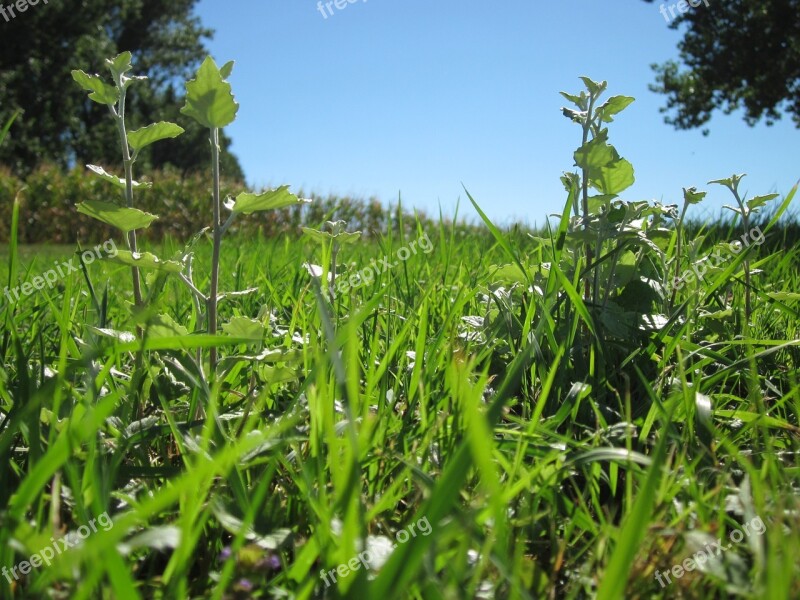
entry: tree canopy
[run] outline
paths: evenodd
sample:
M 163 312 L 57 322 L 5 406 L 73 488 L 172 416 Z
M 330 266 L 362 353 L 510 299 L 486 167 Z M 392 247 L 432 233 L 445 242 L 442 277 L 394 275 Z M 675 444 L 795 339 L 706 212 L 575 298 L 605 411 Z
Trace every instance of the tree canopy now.
M 721 109 L 726 115 L 743 108 L 745 122 L 752 126 L 763 118 L 769 126 L 786 114 L 790 114 L 796 125 L 800 126 L 800 0 L 712 0 L 700 2 L 695 7 L 686 2 L 665 2 L 660 9 L 672 28 L 684 31 L 684 36 L 679 44 L 680 60 L 652 66 L 656 72 L 656 82 L 650 89 L 667 96 L 665 121 L 679 129 L 698 128 L 708 123 L 714 110 Z
M 42 162 L 50 162 L 64 166 L 89 162 L 111 164 L 120 163 L 119 145 L 106 108 L 88 100 L 85 93 L 73 82 L 70 72 L 76 68 L 107 75 L 104 59 L 126 50 L 133 52 L 135 72 L 150 79 L 133 87 L 126 113 L 130 128 L 161 120 L 175 120 L 187 129 L 184 135 L 161 144 L 139 159 L 149 168 L 162 168 L 170 165 L 184 172 L 207 167 L 207 132 L 179 115 L 184 84 L 207 52 L 204 43 L 214 33 L 203 26 L 193 12 L 197 0 L 63 0 L 46 4 L 28 5 L 25 12 L 17 12 L 10 18 L 0 15 L 0 123 L 18 109 L 25 111 L 0 151 L 0 162 L 18 173 L 28 172 Z M 223 136 L 223 173 L 234 179 L 243 179 L 243 174 L 237 159 L 227 151 L 231 141 Z

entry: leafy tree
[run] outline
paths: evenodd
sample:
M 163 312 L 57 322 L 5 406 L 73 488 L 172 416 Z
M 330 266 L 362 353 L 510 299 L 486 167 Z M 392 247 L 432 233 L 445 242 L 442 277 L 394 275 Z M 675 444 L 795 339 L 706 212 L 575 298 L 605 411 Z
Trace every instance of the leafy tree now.
M 186 134 L 142 155 L 140 162 L 147 168 L 175 167 L 184 173 L 208 166 L 206 133 L 187 119 L 178 117 L 184 80 L 190 77 L 207 52 L 203 42 L 213 35 L 192 12 L 197 0 L 64 0 L 45 4 L 41 2 L 10 18 L 0 15 L 0 123 L 17 109 L 24 109 L 0 153 L 0 163 L 8 165 L 17 173 L 25 174 L 42 162 L 52 162 L 65 167 L 90 161 L 113 165 L 120 161 L 113 122 L 107 118 L 107 108 L 87 100 L 85 93 L 72 81 L 70 71 L 77 66 L 96 72 L 105 72 L 104 59 L 125 50 L 132 51 L 136 73 L 150 77 L 145 85 L 137 86 L 126 109 L 126 116 L 132 128 L 159 120 L 176 120 L 187 129 Z M 226 150 L 231 141 L 223 136 L 222 172 L 233 179 L 243 179 L 243 173 L 236 158 Z
M 743 108 L 745 121 L 751 126 L 762 119 L 770 126 L 784 114 L 791 114 L 793 121 L 800 126 L 800 0 L 706 0 L 683 4 L 684 13 L 677 1 L 669 0 L 659 8 L 672 29 L 685 29 L 684 39 L 679 43 L 680 60 L 653 66 L 657 83 L 650 88 L 667 96 L 666 106 L 661 112 L 670 113 L 664 120 L 678 129 L 688 129 L 703 126 L 709 121 L 715 108 L 727 114 Z

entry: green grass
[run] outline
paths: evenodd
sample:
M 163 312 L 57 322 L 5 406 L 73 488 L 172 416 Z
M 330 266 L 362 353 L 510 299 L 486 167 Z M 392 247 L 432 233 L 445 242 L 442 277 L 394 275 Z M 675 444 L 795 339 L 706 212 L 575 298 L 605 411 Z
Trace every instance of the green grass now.
M 743 323 L 743 266 L 732 261 L 679 293 L 675 304 L 654 330 L 618 331 L 603 310 L 583 300 L 567 247 L 523 237 L 467 238 L 442 227 L 428 231 L 434 250 L 414 257 L 330 303 L 316 292 L 303 262 L 319 262 L 317 246 L 304 239 L 234 239 L 222 249 L 221 290 L 256 289 L 220 302 L 221 323 L 245 316 L 268 324 L 264 338 L 248 344 L 182 333 L 176 324 L 194 332 L 199 318 L 188 292 L 175 278 L 148 277 L 151 313 L 132 315 L 129 268 L 98 262 L 17 303 L 0 298 L 0 565 L 10 568 L 107 511 L 114 523 L 11 584 L 0 576 L 1 598 L 588 598 L 787 598 L 800 596 L 798 487 L 800 248 L 757 249 L 751 257 L 754 315 Z M 425 519 L 431 532 L 408 537 L 379 568 L 357 570 L 327 587 L 320 576 Z M 656 578 L 708 544 L 723 541 L 758 517 L 766 527 L 662 588 Z M 414 223 L 403 233 L 342 248 L 339 262 L 359 270 L 419 236 Z M 75 249 L 21 247 L 17 274 L 29 280 Z M 210 384 L 198 369 L 197 348 L 220 344 L 222 376 Z M 200 242 L 195 273 L 206 273 L 211 248 Z M 136 322 L 147 329 L 144 344 L 113 333 L 135 331 Z M 719 226 L 705 231 L 710 240 L 729 241 L 729 228 Z M 0 282 L 7 283 L 9 252 L 3 250 Z M 166 242 L 158 253 L 167 258 L 180 247 Z M 674 241 L 664 240 L 666 258 L 674 258 Z

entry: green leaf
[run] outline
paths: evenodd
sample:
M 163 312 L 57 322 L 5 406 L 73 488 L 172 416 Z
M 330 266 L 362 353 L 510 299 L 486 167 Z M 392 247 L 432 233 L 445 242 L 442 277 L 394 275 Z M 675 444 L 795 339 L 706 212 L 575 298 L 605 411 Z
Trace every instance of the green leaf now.
M 115 227 L 126 233 L 130 231 L 149 227 L 152 222 L 158 218 L 158 216 L 136 209 L 123 207 L 109 202 L 94 200 L 89 200 L 78 204 L 77 209 L 79 213 L 87 215 L 93 218 Z
M 727 187 L 732 190 L 736 189 L 739 183 L 746 174 L 734 174 L 729 178 L 714 180 L 707 182 L 710 184 L 718 184 Z
M 564 107 L 563 106 L 562 111 L 563 115 L 568 118 L 572 121 L 578 123 L 583 123 L 586 119 L 586 111 L 578 111 Z
M 332 240 L 336 240 L 339 244 L 351 244 L 356 242 L 361 236 L 362 232 L 340 232 L 336 234 L 305 227 L 301 227 L 303 232 L 316 241 L 325 242 Z
M 707 194 L 707 192 L 698 192 L 695 186 L 688 188 L 683 188 L 684 199 L 685 203 L 691 205 L 700 203 Z
M 575 151 L 574 156 L 575 164 L 582 169 L 590 170 L 604 167 L 619 159 L 619 155 L 614 147 L 606 143 L 606 136 L 601 136 L 591 140 Z
M 607 85 L 607 81 L 596 82 L 589 78 L 585 76 L 581 76 L 580 78 L 584 83 L 591 94 L 595 96 L 599 95 L 606 89 Z
M 181 264 L 174 261 L 162 260 L 156 256 L 148 252 L 138 253 L 134 256 L 130 251 L 124 250 L 118 250 L 117 255 L 108 258 L 110 261 L 130 266 L 148 269 L 154 269 L 172 273 L 179 273 L 183 270 Z
M 509 263 L 511 264 L 499 265 L 492 265 L 490 275 L 493 281 L 498 281 L 523 284 L 528 282 L 528 276 L 517 264 Z
M 125 179 L 117 177 L 106 172 L 104 168 L 96 165 L 87 165 L 87 168 L 104 180 L 112 184 L 121 189 L 125 189 L 126 185 Z M 152 186 L 152 183 L 146 182 L 138 183 L 140 182 L 133 181 L 131 186 L 135 188 L 139 187 L 148 188 Z
M 113 86 L 106 84 L 98 75 L 89 75 L 81 70 L 72 70 L 72 78 L 85 90 L 90 91 L 89 98 L 95 102 L 107 105 L 115 105 L 119 97 L 119 91 Z
M 187 328 L 177 322 L 169 315 L 165 313 L 156 315 L 150 318 L 147 323 L 147 327 L 148 337 L 155 338 L 168 338 L 176 336 L 184 336 L 189 335 Z
M 300 199 L 294 194 L 288 191 L 289 186 L 285 185 L 273 190 L 266 191 L 260 194 L 248 193 L 244 192 L 239 194 L 234 201 L 226 203 L 226 207 L 234 213 L 250 214 L 254 212 L 259 211 L 278 209 L 300 203 L 308 203 L 312 200 Z
M 24 112 L 20 109 L 17 109 L 6 122 L 0 130 L 0 144 L 1 146 L 10 129 L 14 121 Z
M 578 96 L 567 93 L 562 91 L 560 93 L 563 97 L 571 102 L 577 106 L 580 110 L 585 111 L 587 108 L 586 95 Z
M 604 194 L 618 194 L 625 190 L 635 182 L 634 169 L 631 163 L 624 159 L 620 159 L 608 166 L 601 168 L 592 175 L 590 179 L 590 184 L 596 189 Z
M 774 199 L 780 195 L 775 193 L 775 194 L 764 195 L 762 196 L 757 196 L 751 199 L 746 202 L 747 207 L 752 211 L 764 205 L 768 202 Z
M 224 81 L 223 74 L 209 55 L 200 66 L 195 79 L 186 83 L 186 102 L 180 112 L 194 119 L 203 126 L 212 129 L 225 127 L 235 120 L 239 105 L 235 101 L 230 84 Z M 231 68 L 226 65 L 225 70 L 228 74 Z
M 223 65 L 220 69 L 220 74 L 223 79 L 226 80 L 230 77 L 234 66 L 234 61 L 230 61 Z
M 123 75 L 132 68 L 132 55 L 130 51 L 126 51 L 111 59 L 106 59 L 105 63 L 111 72 L 115 81 L 120 81 Z
M 767 295 L 771 298 L 782 302 L 791 301 L 800 301 L 800 293 L 782 291 L 784 292 L 768 292 Z
M 356 242 L 361 238 L 362 232 L 358 231 L 356 232 L 342 232 L 335 235 L 336 239 L 339 244 L 352 244 Z
M 731 206 L 732 205 L 723 205 L 723 208 L 727 209 L 737 214 L 742 215 L 743 215 L 743 211 L 740 208 Z
M 263 324 L 257 320 L 245 317 L 233 317 L 229 322 L 222 325 L 222 330 L 227 334 L 233 337 L 244 338 L 259 341 L 263 340 L 265 328 Z
M 158 122 L 132 132 L 128 132 L 128 141 L 131 147 L 136 150 L 140 150 L 145 147 L 160 140 L 177 137 L 183 133 L 184 129 L 176 124 L 168 122 Z
M 619 95 L 617 96 L 613 96 L 597 109 L 597 113 L 603 122 L 613 122 L 613 116 L 623 111 L 628 106 L 636 100 L 632 97 L 624 96 Z

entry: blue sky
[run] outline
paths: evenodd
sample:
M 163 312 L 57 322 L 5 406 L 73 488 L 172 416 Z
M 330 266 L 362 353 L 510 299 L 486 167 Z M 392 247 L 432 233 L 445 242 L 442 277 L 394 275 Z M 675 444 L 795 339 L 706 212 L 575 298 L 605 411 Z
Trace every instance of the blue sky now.
M 741 188 L 751 194 L 788 191 L 800 175 L 797 147 L 800 134 L 787 117 L 773 127 L 748 127 L 738 115 L 715 114 L 707 138 L 698 131 L 674 131 L 658 112 L 665 100 L 647 89 L 654 79 L 650 64 L 676 58 L 680 33 L 669 29 L 657 5 L 635 0 L 482 1 L 428 0 L 360 0 L 323 18 L 316 0 L 201 0 L 197 11 L 205 25 L 217 31 L 208 47 L 219 64 L 232 59 L 237 63 L 230 81 L 241 107 L 236 122 L 227 129 L 250 183 L 256 187 L 289 183 L 295 189 L 395 202 L 401 193 L 404 203 L 436 216 L 440 208 L 451 216 L 460 198 L 460 215 L 476 216 L 462 189 L 462 182 L 493 220 L 504 225 L 518 219 L 533 224 L 562 209 L 565 195 L 558 177 L 573 166 L 572 154 L 580 141 L 580 129 L 561 115 L 561 91 L 576 92 L 581 89 L 580 74 L 609 81 L 609 93 L 633 96 L 637 99 L 611 126 L 611 142 L 636 168 L 636 184 L 622 195 L 623 199 L 680 202 L 682 187 L 695 185 L 711 193 L 693 215 L 699 218 L 718 216 L 721 205 L 731 201 L 724 189 L 705 182 L 740 172 L 749 173 Z

